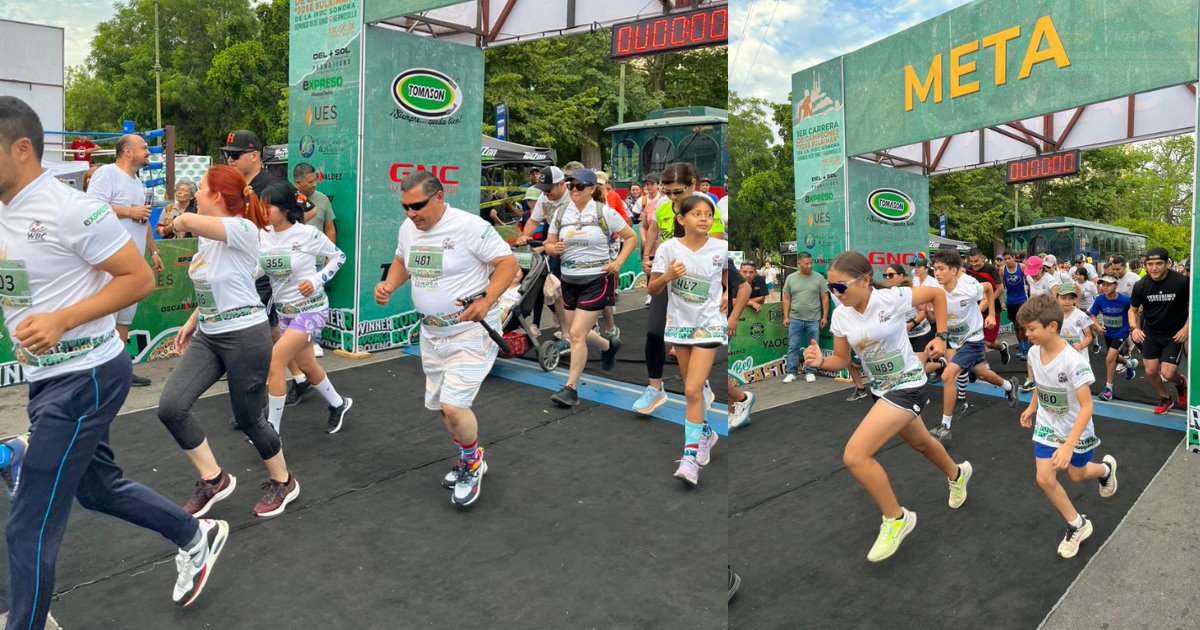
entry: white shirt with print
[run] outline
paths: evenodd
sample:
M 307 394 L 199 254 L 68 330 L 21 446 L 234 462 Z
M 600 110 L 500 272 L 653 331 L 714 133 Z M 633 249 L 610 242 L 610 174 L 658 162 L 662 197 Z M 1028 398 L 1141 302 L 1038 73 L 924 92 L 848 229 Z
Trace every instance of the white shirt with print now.
M 276 310 L 290 316 L 300 312 L 328 309 L 328 301 L 323 287 L 337 272 L 345 262 L 347 256 L 329 240 L 322 230 L 300 222 L 281 232 L 268 228 L 260 231 L 259 271 L 269 277 Z M 313 291 L 307 298 L 300 293 L 299 284 L 306 279 L 313 285 Z M 319 271 L 316 265 L 318 258 L 325 259 L 326 263 Z
M 196 253 L 192 260 L 188 273 L 194 285 L 199 315 L 199 329 L 206 334 L 218 334 L 244 329 L 266 321 L 268 316 L 255 287 L 255 281 L 259 250 L 259 229 L 250 220 L 240 217 L 225 217 L 220 219 L 225 228 L 226 242 L 200 237 Z
M 891 390 L 918 388 L 927 383 L 922 363 L 912 350 L 905 324 L 913 301 L 912 290 L 907 287 L 894 287 L 885 289 L 873 289 L 863 314 L 850 307 L 838 307 L 831 318 L 830 331 L 834 336 L 845 338 L 862 362 L 871 389 L 878 397 Z
M 1134 272 L 1127 270 L 1124 276 L 1117 279 L 1117 293 L 1131 297 L 1134 286 L 1141 278 L 1139 275 Z
M 1070 315 L 1064 317 L 1063 323 L 1060 335 L 1071 345 L 1080 343 L 1083 339 L 1083 332 L 1093 325 L 1089 316 L 1083 311 L 1076 307 Z M 1076 351 L 1087 360 L 1088 357 L 1088 348 Z
M 948 323 L 949 343 L 951 348 L 956 349 L 969 342 L 982 341 L 984 319 L 978 303 L 984 298 L 984 287 L 971 276 L 964 274 L 958 278 L 954 291 L 947 291 Z
M 110 205 L 132 207 L 146 205 L 146 188 L 140 179 L 130 176 L 115 164 L 105 164 L 96 170 L 89 182 L 87 193 Z M 145 253 L 147 241 L 147 223 L 128 218 L 120 218 L 120 222 L 138 248 L 139 253 Z
M 927 312 L 927 317 L 923 318 L 907 335 L 911 338 L 916 338 L 926 334 L 932 331 L 931 322 Z M 937 288 L 942 288 L 933 275 L 928 275 L 923 281 L 914 276 L 913 280 L 916 286 L 923 286 Z M 906 314 L 906 321 L 915 319 L 921 310 L 917 307 L 912 307 Z
M 564 278 L 593 278 L 603 275 L 603 266 L 612 261 L 610 247 L 611 237 L 617 234 L 626 227 L 626 223 L 617 212 L 599 202 L 590 201 L 582 211 L 572 204 L 568 204 L 557 227 L 557 237 L 566 246 L 561 258 L 561 273 Z M 598 213 L 603 211 L 609 234 L 605 234 L 598 222 Z M 550 217 L 552 232 L 556 228 L 554 224 L 556 215 Z
M 666 289 L 668 296 L 665 338 L 671 344 L 694 345 L 714 342 L 727 343 L 728 321 L 722 308 L 723 285 L 722 280 L 729 249 L 727 241 L 710 237 L 698 251 L 692 251 L 678 239 L 671 239 L 658 248 L 651 273 L 666 273 L 673 262 L 682 262 L 687 269 L 685 275 L 670 282 Z
M 1050 273 L 1041 273 L 1039 278 L 1028 277 L 1027 280 L 1029 288 L 1030 297 L 1038 295 L 1042 295 L 1051 294 L 1052 289 L 1056 286 L 1060 284 L 1056 274 Z
M 458 300 L 484 292 L 487 288 L 492 267 L 489 262 L 512 254 L 510 247 L 488 223 L 479 217 L 448 206 L 441 219 L 427 231 L 418 230 L 412 221 L 405 220 L 400 227 L 395 255 L 403 261 L 409 274 L 412 298 L 416 310 L 425 316 L 421 330 L 422 334 L 439 337 L 455 335 L 479 324 L 472 322 L 457 322 L 457 316 L 462 310 Z M 494 305 L 492 315 L 498 316 L 498 305 Z
M 1035 345 L 1028 352 L 1028 363 L 1032 368 L 1038 403 L 1033 439 L 1037 443 L 1056 448 L 1061 446 L 1072 431 L 1080 410 L 1080 402 L 1076 392 L 1078 387 L 1092 384 L 1095 379 L 1088 359 L 1066 347 L 1047 365 L 1043 365 L 1040 355 L 1043 348 Z M 1074 449 L 1075 453 L 1085 453 L 1097 447 L 1101 441 L 1095 435 L 1093 420 L 1089 418 L 1086 427 Z
M 94 296 L 110 281 L 111 275 L 95 267 L 113 256 L 129 241 L 129 237 L 108 205 L 61 182 L 47 172 L 42 174 L 18 193 L 7 206 L 0 203 L 0 305 L 17 360 L 23 364 L 27 381 L 34 382 L 102 365 L 125 350 L 115 331 L 115 316 L 108 314 L 65 331 L 54 353 L 46 354 L 42 348 L 36 356 L 17 346 L 15 332 L 20 324 L 31 315 L 62 310 Z
M 539 197 L 530 213 L 530 218 L 533 222 L 538 223 L 552 219 L 558 209 L 565 207 L 570 203 L 570 195 L 565 193 L 557 200 L 553 200 L 549 199 L 546 193 L 542 193 Z

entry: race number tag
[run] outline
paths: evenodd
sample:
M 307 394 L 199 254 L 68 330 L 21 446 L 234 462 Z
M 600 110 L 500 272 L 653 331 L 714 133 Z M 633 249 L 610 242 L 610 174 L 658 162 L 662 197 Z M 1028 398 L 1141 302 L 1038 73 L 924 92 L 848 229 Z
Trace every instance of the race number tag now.
M 948 328 L 948 333 L 950 337 L 960 338 L 966 336 L 970 328 L 969 322 L 965 321 L 955 324 L 951 324 Z
M 1102 315 L 1100 319 L 1103 326 L 1108 329 L 1118 330 L 1123 327 L 1124 321 L 1125 321 L 1123 317 L 1115 317 L 1106 315 Z
M 291 265 L 292 259 L 291 252 L 287 250 L 267 250 L 260 253 L 259 262 L 265 273 L 275 278 L 285 278 L 291 276 Z
M 708 301 L 711 282 L 709 278 L 688 274 L 672 281 L 671 286 L 671 293 L 678 298 L 691 303 L 704 303 Z
M 194 285 L 197 309 L 200 314 L 210 316 L 218 314 L 218 309 L 214 294 L 210 285 L 207 281 L 201 280 L 195 280 Z
M 867 360 L 867 369 L 874 378 L 881 380 L 886 380 L 902 373 L 904 369 L 904 358 L 902 352 L 897 352 L 875 355 L 871 358 Z
M 407 268 L 413 279 L 413 286 L 417 288 L 433 290 L 437 289 L 442 268 L 443 250 L 442 246 L 413 246 L 409 253 L 407 264 Z
M 1069 400 L 1068 397 L 1069 391 L 1065 388 L 1048 387 L 1038 384 L 1037 389 L 1039 405 L 1048 412 L 1055 415 L 1065 415 L 1068 411 Z
M 514 255 L 520 268 L 523 269 L 528 269 L 531 267 L 533 258 L 533 252 L 514 252 Z
M 0 260 L 0 305 L 13 308 L 28 307 L 33 305 L 28 276 L 24 260 L 12 259 L 8 260 Z

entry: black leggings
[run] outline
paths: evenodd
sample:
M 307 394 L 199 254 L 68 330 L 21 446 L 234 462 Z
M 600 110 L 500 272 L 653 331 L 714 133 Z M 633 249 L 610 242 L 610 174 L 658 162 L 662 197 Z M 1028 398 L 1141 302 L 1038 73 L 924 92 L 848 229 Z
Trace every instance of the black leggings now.
M 652 296 L 649 310 L 645 350 L 645 357 L 648 375 L 648 379 L 662 379 L 667 352 L 664 336 L 668 298 L 668 290 L 663 290 L 659 294 Z
M 269 459 L 280 452 L 281 444 L 277 432 L 267 421 L 264 413 L 267 401 L 266 383 L 272 355 L 272 339 L 268 322 L 262 322 L 245 329 L 212 335 L 197 331 L 180 362 L 168 379 L 161 396 L 158 416 L 183 450 L 193 450 L 205 440 L 205 433 L 191 412 L 195 403 L 223 374 L 227 374 L 231 403 L 238 426 L 252 441 L 262 459 Z

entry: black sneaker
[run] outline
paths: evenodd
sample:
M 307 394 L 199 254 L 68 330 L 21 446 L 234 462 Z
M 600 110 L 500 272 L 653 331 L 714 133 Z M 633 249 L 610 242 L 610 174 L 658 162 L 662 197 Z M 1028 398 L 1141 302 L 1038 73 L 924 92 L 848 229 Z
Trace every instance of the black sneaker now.
M 293 382 L 289 384 L 286 396 L 285 406 L 294 406 L 301 403 L 305 395 L 311 388 L 311 384 L 306 381 L 301 383 Z
M 1001 342 L 1001 347 L 999 351 L 1001 359 L 1003 365 L 1006 365 L 1010 362 L 1011 356 L 1007 342 Z
M 148 387 L 151 383 L 150 379 L 133 374 L 131 380 L 131 387 Z
M 957 398 L 955 404 L 954 411 L 955 415 L 964 413 L 968 410 L 969 404 L 966 398 Z
M 353 402 L 352 398 L 343 395 L 343 402 L 341 406 L 337 407 L 329 406 L 329 415 L 326 430 L 327 434 L 333 434 L 338 432 L 342 426 L 345 414 L 352 406 Z
M 869 391 L 865 388 L 860 388 L 854 390 L 846 400 L 851 402 L 859 400 L 865 398 L 869 396 Z
M 551 401 L 558 405 L 565 407 L 575 407 L 580 403 L 576 389 L 568 385 L 559 390 L 558 392 L 551 396 Z
M 1036 387 L 1036 385 L 1032 379 L 1026 378 L 1023 384 L 1021 384 L 1018 388 L 1020 392 L 1029 392 L 1033 391 Z M 1014 384 L 1016 379 L 1013 379 Z
M 1008 400 L 1010 408 L 1015 408 L 1019 400 L 1019 395 L 1020 387 L 1018 386 L 1017 379 L 1014 378 L 1009 381 L 1011 387 L 1005 394 Z
M 615 358 L 621 347 L 621 343 L 619 338 L 609 338 L 609 349 L 602 351 L 601 356 L 602 368 L 604 371 L 608 371 L 612 369 L 615 363 Z

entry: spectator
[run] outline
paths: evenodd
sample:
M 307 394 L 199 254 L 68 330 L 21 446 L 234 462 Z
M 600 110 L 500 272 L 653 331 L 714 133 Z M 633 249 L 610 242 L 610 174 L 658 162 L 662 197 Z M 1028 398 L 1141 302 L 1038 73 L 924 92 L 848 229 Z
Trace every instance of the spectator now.
M 317 181 L 317 175 L 315 170 L 310 164 L 301 162 L 293 169 L 293 177 L 296 189 L 311 203 L 312 208 L 305 212 L 305 223 L 322 231 L 332 243 L 336 243 L 336 237 L 335 216 L 331 202 L 327 196 L 316 189 Z
M 767 261 L 764 266 L 763 270 L 763 274 L 769 293 L 768 299 L 773 299 L 773 294 L 778 276 L 779 269 L 774 266 L 771 261 Z
M 541 169 L 533 166 L 528 173 L 529 182 L 521 186 L 527 189 L 521 202 L 523 212 L 523 216 L 528 216 L 537 200 L 541 196 L 542 192 L 538 186 L 541 181 Z
M 181 238 L 189 238 L 193 235 L 188 232 L 176 233 L 172 225 L 173 220 L 182 214 L 197 212 L 195 197 L 196 185 L 189 180 L 184 179 L 178 182 L 175 188 L 174 202 L 165 207 L 155 230 L 162 239 Z
M 707 177 L 701 177 L 698 190 L 712 199 L 714 204 L 719 201 L 715 193 L 710 192 L 711 180 Z
M 74 161 L 85 161 L 91 164 L 92 160 L 92 153 L 98 150 L 99 146 L 92 141 L 88 135 L 81 135 L 71 143 L 69 148 L 74 151 L 73 158 Z
M 633 222 L 636 223 L 640 220 L 640 216 L 634 214 L 637 204 L 642 195 L 641 185 L 634 183 L 630 185 L 628 194 L 625 200 L 626 207 L 630 217 Z
M 751 262 L 747 261 L 741 264 L 741 274 L 743 278 L 751 287 L 751 297 L 748 305 L 756 312 L 760 311 L 769 293 L 764 279 L 758 275 L 755 265 Z
M 788 351 L 785 363 L 785 383 L 794 382 L 798 376 L 798 365 L 801 354 L 811 341 L 819 338 L 820 331 L 827 324 L 829 311 L 829 300 L 826 280 L 820 273 L 814 272 L 811 254 L 801 251 L 797 256 L 797 272 L 788 276 L 781 290 L 784 315 L 784 325 L 788 330 Z M 805 382 L 815 382 L 815 369 L 806 365 L 805 370 Z

